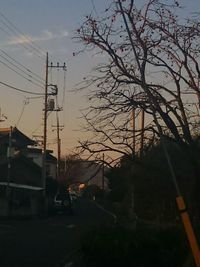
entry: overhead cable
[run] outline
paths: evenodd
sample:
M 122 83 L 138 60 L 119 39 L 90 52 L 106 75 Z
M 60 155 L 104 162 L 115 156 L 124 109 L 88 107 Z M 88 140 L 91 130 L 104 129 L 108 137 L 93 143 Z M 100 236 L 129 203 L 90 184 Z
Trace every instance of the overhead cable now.
M 16 63 L 23 68 L 28 72 L 35 76 L 36 77 L 42 82 L 44 83 L 45 79 L 44 81 L 44 78 L 43 78 L 36 73 L 32 71 L 17 60 L 9 55 L 9 54 L 4 51 L 5 50 L 0 49 L 1 52 L 6 56 Z
M 44 97 L 44 93 L 38 93 L 25 90 L 15 87 L 6 83 L 0 81 L 0 85 L 1 84 L 11 89 L 21 92 L 30 94 L 35 95 L 41 95 L 42 96 L 43 95 Z
M 28 76 L 28 79 L 31 79 L 32 82 L 33 80 L 37 83 L 41 85 L 45 84 L 43 83 L 38 79 L 32 75 L 30 74 L 32 73 L 28 73 L 20 67 L 18 66 L 10 60 L 4 56 L 0 54 L 0 57 L 3 59 L 9 64 L 13 67 L 17 69 L 17 71 L 21 72 L 27 76 Z
M 19 34 L 23 37 L 25 42 L 23 43 L 19 43 L 17 44 L 23 47 L 33 54 L 41 59 L 43 59 L 45 58 L 43 50 L 42 53 L 38 48 L 33 45 L 33 42 L 30 37 L 29 37 L 16 28 L 16 26 L 10 21 L 0 12 L 0 15 L 5 19 L 1 21 L 3 25 L 5 27 L 10 31 L 10 32 L 5 30 L 6 29 L 1 27 L 1 31 L 2 30 L 9 35 L 11 35 L 11 33 L 19 35 Z
M 6 63 L 0 60 L 0 64 L 1 63 L 8 68 L 17 74 L 25 79 L 33 84 L 42 88 L 42 89 L 44 88 L 40 85 L 42 84 L 39 84 L 26 77 L 22 74 L 11 67 Z
M 35 43 L 30 37 L 25 34 L 13 23 L 0 11 L 0 14 L 1 16 L 4 20 L 5 21 L 9 24 L 9 28 L 15 29 L 11 31 L 14 31 L 18 33 L 26 39 L 29 44 L 29 45 L 32 49 L 36 51 L 44 57 L 45 57 L 46 52 L 39 46 L 35 44 Z
M 23 105 L 22 110 L 17 121 L 16 125 L 14 126 L 18 127 L 19 123 L 20 122 L 22 117 L 25 110 L 25 106 L 29 104 L 29 102 L 26 98 L 23 102 Z

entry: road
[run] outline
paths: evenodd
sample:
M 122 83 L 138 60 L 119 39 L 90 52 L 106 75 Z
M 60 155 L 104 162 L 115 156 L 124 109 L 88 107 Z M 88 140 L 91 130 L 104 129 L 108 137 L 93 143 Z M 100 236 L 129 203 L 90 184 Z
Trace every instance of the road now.
M 71 255 L 80 248 L 80 238 L 81 232 L 92 225 L 102 223 L 109 221 L 113 221 L 113 217 L 100 208 L 92 202 L 82 199 L 76 202 L 74 215 L 58 215 L 40 220 L 26 220 L 4 221 L 0 220 L 0 267 L 47 267 L 72 266 L 71 262 L 73 258 Z M 67 264 L 68 258 L 69 260 L 69 264 Z M 65 265 L 60 263 L 65 262 Z

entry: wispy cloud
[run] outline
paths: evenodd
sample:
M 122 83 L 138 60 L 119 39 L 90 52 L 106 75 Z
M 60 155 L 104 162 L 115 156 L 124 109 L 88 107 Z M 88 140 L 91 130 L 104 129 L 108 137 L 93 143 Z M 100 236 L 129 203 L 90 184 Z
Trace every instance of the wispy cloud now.
M 7 45 L 12 45 L 25 44 L 29 44 L 33 42 L 36 43 L 47 41 L 51 40 L 64 38 L 68 36 L 68 32 L 66 31 L 62 31 L 54 33 L 48 30 L 45 30 L 41 35 L 37 36 L 26 35 L 22 35 L 14 36 L 8 39 Z

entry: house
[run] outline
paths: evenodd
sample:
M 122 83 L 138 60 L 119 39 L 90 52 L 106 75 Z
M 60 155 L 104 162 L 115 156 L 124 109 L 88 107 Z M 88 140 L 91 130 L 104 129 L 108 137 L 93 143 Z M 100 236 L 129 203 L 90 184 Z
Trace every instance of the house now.
M 47 174 L 53 178 L 55 181 L 57 178 L 57 158 L 52 155 L 53 150 L 47 150 L 46 157 L 46 166 Z M 26 151 L 24 151 L 24 155 L 28 158 L 32 160 L 39 166 L 42 168 L 42 157 L 43 157 L 42 153 L 42 149 L 34 147 L 29 147 L 31 148 L 26 149 Z
M 41 168 L 36 164 L 32 161 L 21 155 L 18 155 L 10 160 L 10 166 L 9 177 L 8 174 L 8 162 L 6 161 L 0 163 L 0 216 L 11 215 L 35 215 L 39 213 L 39 202 L 42 196 L 43 188 L 41 177 Z M 9 204 L 7 203 L 9 198 Z
M 37 144 L 15 127 L 13 128 L 0 128 L 0 216 L 9 215 L 20 215 L 18 214 L 34 215 L 38 214 L 40 211 L 42 196 L 44 191 L 42 177 L 42 149 L 38 150 L 32 146 Z M 51 162 L 55 165 L 56 159 L 48 153 L 47 154 L 48 163 L 51 167 Z
M 10 127 L 8 128 L 0 128 L 0 162 L 6 159 L 7 159 L 8 153 L 8 149 L 10 146 L 10 152 L 11 152 L 13 156 L 20 152 L 21 152 L 27 149 L 28 146 L 31 146 L 36 145 L 35 141 L 31 140 L 30 138 L 25 135 L 15 127 L 14 128 Z

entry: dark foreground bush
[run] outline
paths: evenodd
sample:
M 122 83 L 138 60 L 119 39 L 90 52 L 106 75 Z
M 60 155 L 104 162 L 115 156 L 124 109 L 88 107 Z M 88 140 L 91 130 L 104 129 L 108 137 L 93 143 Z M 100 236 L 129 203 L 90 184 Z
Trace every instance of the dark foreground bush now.
M 171 228 L 163 230 L 144 228 L 146 227 L 140 227 L 133 231 L 120 227 L 114 227 L 103 226 L 91 229 L 82 236 L 82 242 L 83 258 L 85 266 L 90 267 L 111 266 L 115 267 L 119 266 L 144 267 L 182 267 L 188 253 L 187 243 L 183 232 L 177 228 Z

